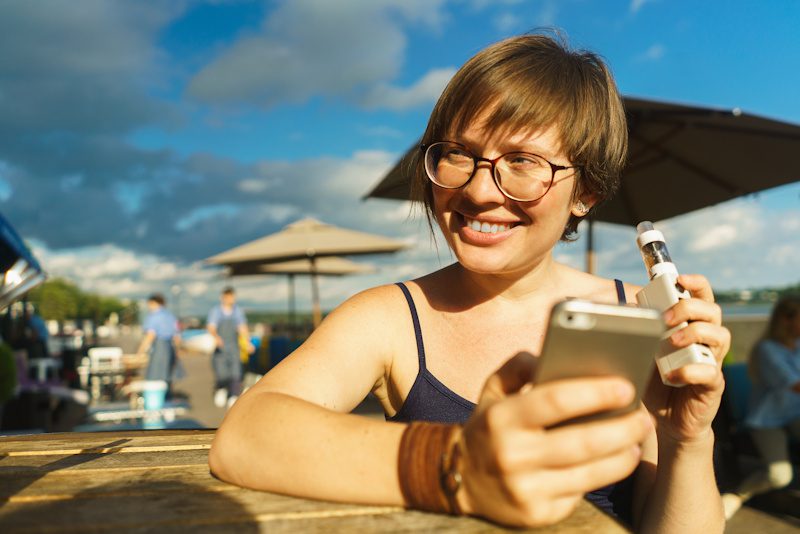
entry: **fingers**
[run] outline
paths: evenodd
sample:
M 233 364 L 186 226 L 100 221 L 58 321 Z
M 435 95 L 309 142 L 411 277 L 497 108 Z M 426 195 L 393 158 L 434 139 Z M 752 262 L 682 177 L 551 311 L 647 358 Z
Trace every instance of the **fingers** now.
M 684 328 L 673 333 L 670 337 L 671 343 L 677 347 L 684 347 L 696 343 L 702 344 L 708 346 L 714 354 L 718 362 L 721 362 L 730 347 L 731 339 L 730 331 L 726 328 L 718 325 L 707 322 L 693 322 Z
M 664 313 L 664 320 L 668 327 L 673 327 L 688 321 L 704 321 L 719 325 L 721 321 L 722 314 L 720 306 L 715 303 L 697 298 L 679 300 L 677 303 Z
M 720 388 L 724 383 L 724 377 L 719 367 L 705 364 L 689 364 L 670 372 L 667 378 L 671 383 L 679 385 L 688 385 L 703 386 L 712 389 Z
M 584 494 L 596 489 L 602 488 L 625 478 L 635 470 L 641 459 L 641 448 L 638 444 L 629 448 L 607 456 L 569 468 L 558 470 L 551 470 L 545 474 L 543 482 L 554 484 L 559 480 L 559 485 L 555 487 L 557 495 L 563 495 Z M 546 478 L 551 478 L 550 482 Z
M 619 481 L 631 474 L 637 467 L 641 459 L 641 446 L 634 445 L 602 457 L 598 457 L 586 462 L 568 467 L 562 468 L 520 472 L 507 478 L 508 492 L 513 500 L 518 497 L 522 500 L 529 499 L 533 496 L 540 496 L 544 493 L 549 498 L 567 497 L 577 495 L 581 495 Z
M 619 377 L 593 377 L 589 378 L 559 380 L 540 384 L 526 392 L 509 398 L 507 402 L 492 407 L 496 414 L 487 414 L 495 418 L 494 424 L 503 427 L 517 420 L 523 425 L 532 428 L 545 428 L 573 418 L 626 407 L 633 401 L 635 394 L 634 386 L 628 381 Z
M 522 469 L 536 466 L 552 468 L 564 468 L 628 450 L 634 445 L 642 442 L 653 429 L 653 424 L 648 413 L 642 409 L 622 416 L 607 420 L 583 424 L 569 425 L 548 431 L 538 442 L 525 449 L 529 451 L 526 464 L 520 465 Z
M 714 302 L 713 292 L 709 282 L 704 276 L 696 274 L 685 274 L 679 276 L 677 280 L 679 284 L 689 291 L 693 297 L 709 302 Z

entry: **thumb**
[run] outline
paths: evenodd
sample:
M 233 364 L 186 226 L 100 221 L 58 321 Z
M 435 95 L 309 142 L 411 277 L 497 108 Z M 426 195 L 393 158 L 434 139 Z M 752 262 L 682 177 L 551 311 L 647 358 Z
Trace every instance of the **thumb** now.
M 510 359 L 489 377 L 484 387 L 479 404 L 484 404 L 485 401 L 490 403 L 501 399 L 509 395 L 517 392 L 527 384 L 531 383 L 534 377 L 537 362 L 537 358 L 528 352 L 523 351 L 518 353 Z

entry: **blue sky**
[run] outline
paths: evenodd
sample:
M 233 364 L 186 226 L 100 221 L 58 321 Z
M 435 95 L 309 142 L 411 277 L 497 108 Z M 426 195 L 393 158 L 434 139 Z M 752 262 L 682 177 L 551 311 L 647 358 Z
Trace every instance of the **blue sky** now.
M 183 311 L 203 311 L 226 280 L 198 262 L 210 255 L 274 231 L 307 214 L 327 222 L 406 239 L 412 249 L 392 257 L 368 259 L 381 268 L 375 275 L 322 281 L 323 306 L 329 308 L 363 287 L 419 275 L 450 261 L 447 252 L 432 248 L 423 222 L 407 219 L 407 204 L 360 199 L 421 134 L 434 101 L 455 69 L 482 47 L 501 38 L 543 26 L 561 27 L 573 46 L 591 49 L 606 57 L 625 95 L 745 111 L 800 124 L 800 38 L 800 3 L 793 1 L 542 0 L 424 0 L 164 1 L 46 0 L 0 2 L 0 210 L 32 244 L 50 274 L 68 276 L 86 289 L 135 299 L 157 290 L 181 296 Z M 792 186 L 727 203 L 662 223 L 680 270 L 704 272 L 720 290 L 797 282 L 800 187 Z M 598 225 L 599 274 L 641 283 L 645 277 L 630 228 Z M 248 308 L 280 309 L 285 306 L 286 288 L 283 279 L 233 280 Z M 558 259 L 577 266 L 583 264 L 583 242 L 557 248 Z M 305 284 L 298 285 L 300 303 L 308 294 Z

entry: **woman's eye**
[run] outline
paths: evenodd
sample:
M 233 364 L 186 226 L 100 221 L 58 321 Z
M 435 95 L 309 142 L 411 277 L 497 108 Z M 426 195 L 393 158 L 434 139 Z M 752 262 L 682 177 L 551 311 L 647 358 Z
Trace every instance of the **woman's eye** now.
M 467 152 L 463 150 L 459 149 L 449 149 L 444 153 L 444 157 L 454 161 L 467 160 L 472 160 L 472 156 Z
M 515 167 L 539 167 L 543 165 L 543 161 L 535 156 L 527 154 L 515 154 L 510 156 L 506 159 L 509 164 Z

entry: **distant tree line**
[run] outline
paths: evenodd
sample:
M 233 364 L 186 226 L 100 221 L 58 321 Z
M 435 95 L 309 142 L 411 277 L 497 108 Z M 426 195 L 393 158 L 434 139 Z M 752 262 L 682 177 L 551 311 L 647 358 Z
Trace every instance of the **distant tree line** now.
M 133 324 L 138 322 L 139 311 L 137 302 L 123 301 L 115 297 L 109 297 L 83 291 L 74 284 L 62 278 L 54 278 L 45 282 L 27 295 L 27 300 L 35 305 L 39 314 L 43 319 L 61 322 L 68 320 L 89 320 L 96 324 L 103 324 L 114 312 L 119 317 L 119 321 L 124 324 Z
M 746 302 L 755 304 L 768 303 L 772 303 L 786 295 L 800 295 L 800 283 L 782 287 L 771 287 L 741 290 L 721 291 L 715 291 L 715 298 L 717 302 L 724 303 L 735 303 Z

